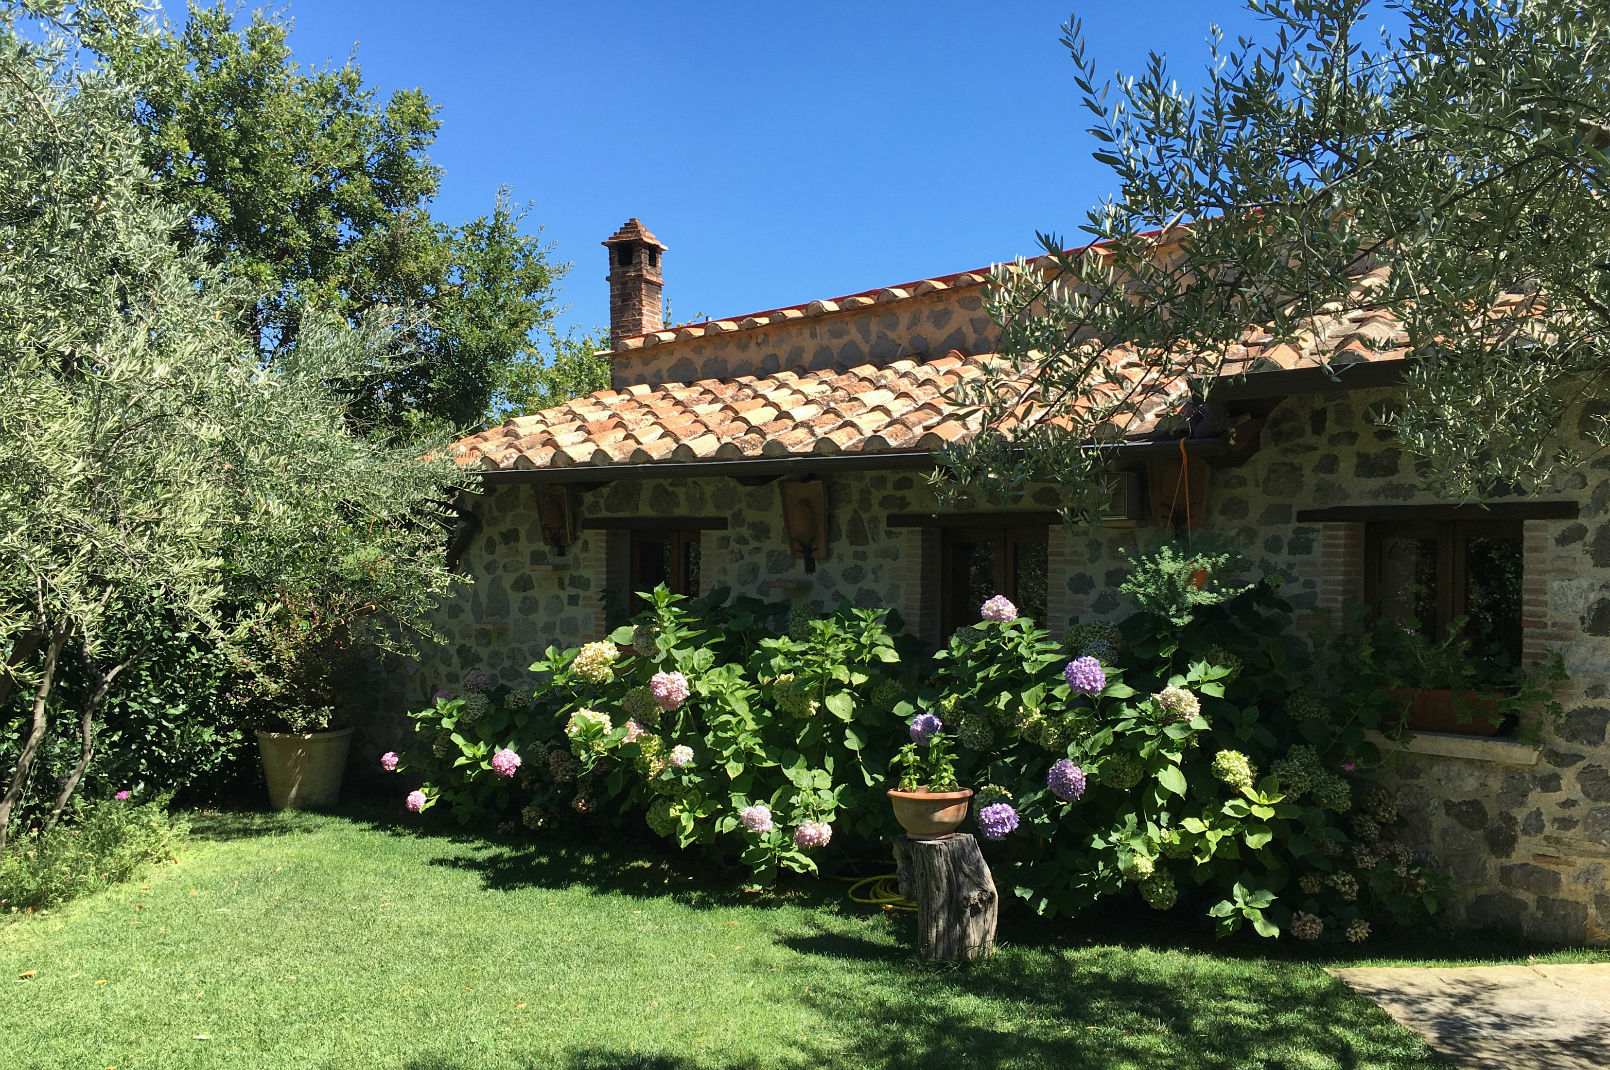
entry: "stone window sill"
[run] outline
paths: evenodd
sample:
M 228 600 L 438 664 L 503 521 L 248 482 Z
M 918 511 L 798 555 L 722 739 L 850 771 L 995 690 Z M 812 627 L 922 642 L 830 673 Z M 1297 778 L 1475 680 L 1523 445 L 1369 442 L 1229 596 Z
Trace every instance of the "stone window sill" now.
M 1377 745 L 1383 755 L 1408 753 L 1483 761 L 1509 765 L 1526 766 L 1538 764 L 1541 748 L 1510 739 L 1427 732 L 1416 733 L 1406 742 L 1396 742 L 1377 731 L 1365 731 L 1366 740 Z

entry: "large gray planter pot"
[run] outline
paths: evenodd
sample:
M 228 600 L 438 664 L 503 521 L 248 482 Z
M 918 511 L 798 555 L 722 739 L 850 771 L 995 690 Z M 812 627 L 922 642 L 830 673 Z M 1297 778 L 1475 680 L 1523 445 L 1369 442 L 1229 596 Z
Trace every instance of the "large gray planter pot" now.
M 337 804 L 354 727 L 327 732 L 305 733 L 275 733 L 258 731 L 257 736 L 272 808 L 276 810 L 329 808 Z

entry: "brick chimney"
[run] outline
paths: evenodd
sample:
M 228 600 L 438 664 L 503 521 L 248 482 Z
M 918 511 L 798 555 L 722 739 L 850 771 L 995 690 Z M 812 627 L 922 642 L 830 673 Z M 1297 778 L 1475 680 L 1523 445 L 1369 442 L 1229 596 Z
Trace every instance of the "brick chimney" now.
M 662 326 L 662 296 L 661 255 L 666 249 L 637 218 L 632 218 L 602 244 L 609 250 L 610 316 L 610 339 L 612 344 L 622 339 L 660 330 Z

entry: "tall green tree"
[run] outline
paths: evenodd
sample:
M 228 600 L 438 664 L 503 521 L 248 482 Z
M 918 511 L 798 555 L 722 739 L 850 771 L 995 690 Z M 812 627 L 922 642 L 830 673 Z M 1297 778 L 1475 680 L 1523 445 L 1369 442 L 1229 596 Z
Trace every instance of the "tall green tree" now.
M 384 99 L 366 82 L 354 57 L 337 67 L 302 67 L 292 57 L 288 19 L 258 10 L 243 26 L 222 0 L 215 7 L 190 6 L 183 26 L 151 21 L 111 3 L 95 10 L 94 31 L 84 38 L 112 74 L 134 88 L 143 159 L 166 200 L 185 214 L 178 238 L 251 296 L 234 314 L 270 360 L 296 347 L 309 314 L 330 310 L 355 323 L 376 309 L 403 310 L 396 345 L 412 354 L 404 369 L 375 367 L 366 372 L 367 403 L 352 417 L 380 429 L 474 425 L 507 408 L 507 392 L 545 362 L 539 343 L 549 335 L 556 314 L 558 285 L 569 269 L 539 235 L 521 231 L 526 212 L 501 191 L 491 213 L 459 226 L 444 225 L 429 214 L 442 174 L 426 155 L 440 127 L 437 108 L 422 89 L 397 90 Z
M 337 638 L 400 646 L 426 627 L 426 614 L 453 579 L 444 565 L 444 486 L 473 484 L 473 473 L 457 472 L 440 440 L 391 441 L 351 434 L 354 383 L 377 367 L 402 377 L 410 368 L 395 356 L 395 325 L 376 309 L 357 323 L 315 308 L 302 315 L 297 342 L 266 362 L 231 313 L 252 304 L 244 280 L 204 261 L 201 248 L 173 242 L 186 217 L 154 192 L 133 114 L 137 97 L 111 73 L 81 71 L 70 64 L 75 22 L 42 46 L 19 37 L 9 16 L 0 14 L 0 270 L 0 752 L 0 848 L 19 802 L 42 793 L 49 822 L 61 814 L 95 755 L 98 706 L 147 649 L 138 629 L 116 626 L 152 609 L 225 643 L 258 624 L 272 628 L 293 609 Z M 64 720 L 80 751 L 62 783 L 39 784 L 37 758 Z M 53 691 L 69 658 L 81 663 L 92 684 L 69 716 Z
M 1141 75 L 1103 84 L 1074 22 L 1063 28 L 1100 161 L 1113 169 L 1117 193 L 1089 213 L 1082 230 L 1100 246 L 1065 255 L 1060 236 L 1042 235 L 1046 265 L 1007 265 L 997 270 L 989 311 L 1002 328 L 1002 371 L 958 399 L 979 406 L 990 432 L 950 453 L 961 478 L 1010 497 L 1035 478 L 1059 483 L 1076 513 L 1095 507 L 1117 429 L 1136 412 L 1170 405 L 1184 380 L 1203 402 L 1252 327 L 1299 347 L 1351 312 L 1378 313 L 1408 333 L 1403 394 L 1377 415 L 1404 448 L 1427 460 L 1425 480 L 1448 494 L 1475 498 L 1545 486 L 1557 473 L 1610 443 L 1610 428 L 1595 416 L 1610 364 L 1610 8 L 1600 0 L 1397 0 L 1401 32 L 1381 36 L 1369 0 L 1249 0 L 1268 30 L 1260 39 L 1213 45 L 1200 91 L 1182 89 L 1156 54 Z M 1372 348 L 1394 345 L 1379 331 Z M 1581 404 L 1588 418 L 1566 419 Z

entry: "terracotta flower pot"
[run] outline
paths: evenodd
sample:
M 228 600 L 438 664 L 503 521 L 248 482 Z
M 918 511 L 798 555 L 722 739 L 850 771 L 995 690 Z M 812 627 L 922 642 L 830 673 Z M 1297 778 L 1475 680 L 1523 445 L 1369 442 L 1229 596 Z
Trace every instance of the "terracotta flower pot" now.
M 1191 581 L 1195 589 L 1200 590 L 1204 588 L 1208 578 L 1208 569 L 1195 569 L 1191 574 Z
M 940 837 L 953 832 L 967 816 L 970 798 L 975 794 L 971 789 L 943 792 L 932 792 L 924 787 L 912 792 L 891 789 L 887 791 L 898 821 L 911 839 L 927 839 Z
M 1494 736 L 1499 728 L 1503 718 L 1494 711 L 1495 702 L 1490 699 L 1482 699 L 1477 692 L 1466 692 L 1464 699 L 1470 718 L 1467 722 L 1459 722 L 1452 689 L 1423 689 L 1405 688 L 1392 691 L 1392 698 L 1401 704 L 1408 703 L 1405 720 L 1410 730 L 1417 732 L 1433 732 L 1473 736 Z
M 333 807 L 338 801 L 353 728 L 311 733 L 275 733 L 258 731 L 257 735 L 272 808 L 276 810 Z

